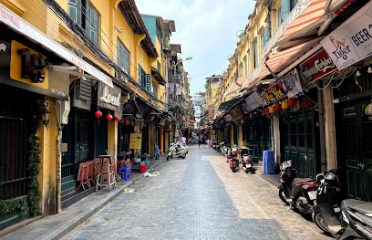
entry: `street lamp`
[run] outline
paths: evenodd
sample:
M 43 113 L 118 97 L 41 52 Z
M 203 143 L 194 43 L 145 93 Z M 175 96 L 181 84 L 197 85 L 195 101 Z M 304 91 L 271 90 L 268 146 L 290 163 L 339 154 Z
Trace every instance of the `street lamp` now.
M 176 68 L 178 64 L 184 61 L 187 61 L 192 60 L 192 57 L 186 57 L 185 59 L 181 59 L 178 61 L 173 65 L 174 69 L 174 78 L 176 75 Z

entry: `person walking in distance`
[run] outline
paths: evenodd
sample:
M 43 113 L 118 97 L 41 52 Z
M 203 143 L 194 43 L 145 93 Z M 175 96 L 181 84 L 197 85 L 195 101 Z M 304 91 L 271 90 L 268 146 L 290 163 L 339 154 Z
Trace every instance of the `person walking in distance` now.
M 199 133 L 199 137 L 198 144 L 199 142 L 199 147 L 200 149 L 201 139 L 201 135 Z

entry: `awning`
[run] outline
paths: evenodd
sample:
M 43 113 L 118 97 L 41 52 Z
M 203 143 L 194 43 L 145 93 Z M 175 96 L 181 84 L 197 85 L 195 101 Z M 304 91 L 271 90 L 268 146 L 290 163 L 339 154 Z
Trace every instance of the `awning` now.
M 245 99 L 244 97 L 240 97 L 240 98 L 233 99 L 228 101 L 222 102 L 218 108 L 217 118 L 218 117 L 227 114 L 232 109 L 240 103 Z
M 264 48 L 262 56 L 266 56 L 275 46 L 289 47 L 299 43 L 295 41 L 291 44 L 287 43 L 293 40 L 300 40 L 317 35 L 318 31 L 324 31 L 336 16 L 340 13 L 339 9 L 345 5 L 349 4 L 350 0 L 303 0 L 298 3 L 288 16 L 287 18 L 282 24 L 274 36 L 267 43 Z
M 223 96 L 223 97 L 227 97 L 226 96 L 237 91 L 241 88 L 243 83 L 248 77 L 249 76 L 242 76 L 244 77 L 240 77 L 235 80 L 237 81 L 235 81 L 228 87 Z
M 310 49 L 314 49 L 320 45 L 319 43 L 322 38 L 318 38 L 310 41 L 280 52 L 270 54 L 268 60 L 266 60 L 266 65 L 270 68 L 272 72 L 276 74 L 284 69 L 289 66 L 301 57 L 305 56 L 305 53 L 308 53 Z M 264 63 L 261 63 L 255 70 L 244 82 L 242 87 L 245 89 L 249 89 L 261 80 L 270 75 L 271 73 Z
M 113 88 L 112 79 L 104 73 L 96 68 L 73 53 L 46 35 L 4 6 L 5 5 L 0 4 L 0 23 L 4 24 L 18 33 L 28 38 L 32 41 L 39 44 L 63 59 L 72 64 L 76 66 L 80 69 L 88 73 L 98 80 Z

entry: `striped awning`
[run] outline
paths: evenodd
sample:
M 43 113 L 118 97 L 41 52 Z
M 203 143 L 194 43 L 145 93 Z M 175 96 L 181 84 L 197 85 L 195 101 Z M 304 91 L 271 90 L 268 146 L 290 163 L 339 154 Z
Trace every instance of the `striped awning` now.
M 300 40 L 317 35 L 317 33 L 324 23 L 325 28 L 341 11 L 355 0 L 302 0 L 296 4 L 295 8 L 291 12 L 273 37 L 267 43 L 264 48 L 262 56 L 266 56 L 274 47 L 278 47 L 282 48 L 290 47 L 298 43 L 297 41 Z M 290 41 L 294 41 L 293 44 L 289 44 Z
M 226 96 L 236 92 L 240 89 L 241 89 L 243 82 L 249 77 L 247 76 L 242 76 L 244 77 L 240 77 L 235 80 L 237 81 L 235 81 L 229 86 L 225 92 L 223 97 L 227 97 Z
M 250 89 L 250 88 L 261 80 L 270 75 L 272 75 L 270 71 L 267 67 L 268 66 L 273 73 L 277 74 L 287 67 L 289 66 L 306 53 L 311 49 L 319 45 L 319 43 L 322 38 L 318 38 L 280 52 L 270 54 L 267 60 L 259 65 L 255 70 L 243 83 L 242 87 Z

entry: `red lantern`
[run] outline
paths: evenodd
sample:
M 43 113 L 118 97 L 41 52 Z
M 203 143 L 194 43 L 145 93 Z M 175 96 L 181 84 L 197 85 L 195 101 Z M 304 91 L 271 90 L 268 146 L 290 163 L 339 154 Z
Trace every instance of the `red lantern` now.
M 121 120 L 121 117 L 115 117 L 115 121 L 118 122 L 122 121 Z
M 102 113 L 101 111 L 97 110 L 95 113 L 95 115 L 97 119 L 101 118 L 103 114 Z
M 281 104 L 277 103 L 274 105 L 274 110 L 275 112 L 279 112 L 281 109 Z
M 295 98 L 289 98 L 288 101 L 288 106 L 291 107 L 295 106 L 297 101 Z
M 107 120 L 110 121 L 114 118 L 113 117 L 111 114 L 108 114 L 106 117 Z

